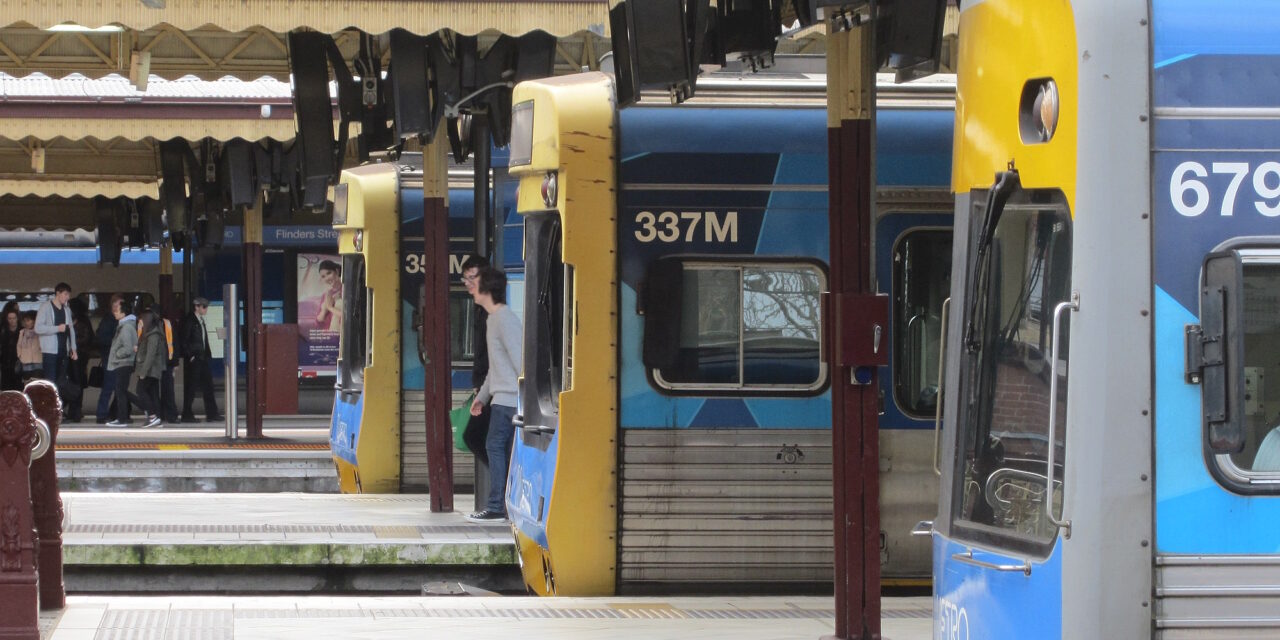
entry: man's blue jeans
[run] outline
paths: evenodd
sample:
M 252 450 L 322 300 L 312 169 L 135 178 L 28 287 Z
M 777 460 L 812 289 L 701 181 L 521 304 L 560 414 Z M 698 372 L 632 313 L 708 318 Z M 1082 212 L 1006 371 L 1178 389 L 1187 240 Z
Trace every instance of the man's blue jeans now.
M 67 368 L 70 361 L 68 355 L 60 356 L 56 354 L 42 353 L 42 358 L 43 378 L 56 384 L 67 376 L 68 372 Z
M 486 449 L 489 459 L 490 486 L 486 509 L 498 513 L 506 513 L 504 496 L 505 498 L 509 462 L 513 441 L 514 428 L 512 420 L 515 414 L 515 408 L 496 404 L 491 406 L 489 430 L 486 440 Z
M 96 411 L 96 417 L 100 420 L 105 420 L 114 417 L 109 411 L 116 385 L 116 378 L 115 371 L 107 370 L 103 370 L 103 382 Z

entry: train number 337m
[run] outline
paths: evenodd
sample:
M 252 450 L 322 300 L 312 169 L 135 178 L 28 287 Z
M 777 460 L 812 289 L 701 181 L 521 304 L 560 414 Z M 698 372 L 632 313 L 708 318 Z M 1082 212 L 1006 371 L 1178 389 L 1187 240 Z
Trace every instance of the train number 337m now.
M 1242 190 L 1246 192 L 1245 197 L 1261 215 L 1269 217 L 1280 217 L 1280 162 L 1269 161 L 1260 163 L 1255 168 L 1247 162 L 1212 162 L 1207 165 L 1194 161 L 1186 161 L 1177 165 L 1170 177 L 1169 191 L 1173 207 L 1177 213 L 1187 217 L 1195 217 L 1204 213 L 1217 198 L 1211 194 L 1208 182 L 1219 186 L 1226 182 L 1226 187 L 1220 198 L 1220 216 L 1234 216 L 1237 198 Z M 1248 196 L 1249 186 L 1242 187 L 1251 173 L 1252 197 Z M 1210 179 L 1211 172 L 1216 178 Z
M 637 240 L 646 243 L 657 241 L 671 243 L 679 241 L 693 242 L 701 238 L 705 243 L 721 242 L 737 243 L 738 239 L 738 216 L 736 211 L 724 212 L 722 216 L 713 211 L 665 211 L 658 213 L 647 211 L 640 211 L 636 216 L 636 222 L 639 227 L 634 233 Z

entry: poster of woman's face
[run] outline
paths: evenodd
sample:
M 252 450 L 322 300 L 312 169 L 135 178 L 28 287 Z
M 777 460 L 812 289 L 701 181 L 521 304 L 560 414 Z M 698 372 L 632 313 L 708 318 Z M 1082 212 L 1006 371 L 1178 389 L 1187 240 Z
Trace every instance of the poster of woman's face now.
M 299 356 L 299 364 L 304 376 L 328 373 L 336 363 L 343 316 L 342 281 L 341 257 L 324 254 L 299 253 L 297 259 L 298 279 L 297 319 L 302 340 Z

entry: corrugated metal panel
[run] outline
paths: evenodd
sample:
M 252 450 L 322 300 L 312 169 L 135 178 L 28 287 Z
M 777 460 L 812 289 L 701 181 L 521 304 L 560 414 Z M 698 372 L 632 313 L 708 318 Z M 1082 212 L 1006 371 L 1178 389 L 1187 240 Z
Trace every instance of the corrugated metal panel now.
M 648 584 L 680 582 L 710 584 L 776 582 L 820 583 L 832 580 L 832 524 L 831 438 L 829 430 L 631 430 L 623 430 L 621 493 L 620 575 L 623 590 L 642 589 Z
M 1190 639 L 1261 638 L 1280 638 L 1280 559 L 1275 556 L 1176 556 L 1162 555 L 1156 559 L 1156 637 L 1162 640 Z
M 158 198 L 158 182 L 116 182 L 68 180 L 64 181 L 48 180 L 0 180 L 0 195 L 47 197 L 97 196 L 137 198 L 145 197 Z
M 402 456 L 401 484 L 403 492 L 425 492 L 428 487 L 428 468 L 426 450 L 426 436 L 423 392 L 406 390 L 403 394 L 401 413 L 402 419 L 401 438 Z M 474 470 L 475 460 L 472 454 L 454 449 L 453 469 L 455 490 L 470 491 L 474 486 Z M 456 406 L 466 400 L 468 393 L 455 391 L 453 395 L 453 401 Z
M 258 25 L 280 34 L 303 26 L 329 34 L 352 28 L 380 35 L 397 27 L 419 34 L 429 34 L 445 27 L 468 35 L 490 30 L 515 35 L 539 29 L 558 36 L 594 29 L 607 33 L 609 0 L 424 0 L 412 2 L 404 0 L 170 0 L 163 9 L 150 9 L 138 0 L 8 0 L 5 4 L 5 18 L 9 24 L 23 22 L 41 28 L 69 22 L 92 27 L 117 24 L 141 31 L 165 23 L 188 31 L 209 24 L 231 31 L 242 31 Z

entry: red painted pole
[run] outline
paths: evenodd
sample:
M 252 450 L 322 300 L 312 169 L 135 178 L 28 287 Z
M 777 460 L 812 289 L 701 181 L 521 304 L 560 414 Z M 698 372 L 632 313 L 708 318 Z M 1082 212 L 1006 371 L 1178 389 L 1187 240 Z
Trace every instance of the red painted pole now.
M 432 512 L 450 512 L 454 510 L 453 475 L 453 441 L 448 412 L 452 406 L 448 300 L 449 290 L 448 278 L 449 268 L 447 179 L 444 136 L 440 136 L 424 148 L 424 209 L 423 222 L 424 244 L 424 307 L 421 311 L 423 344 L 426 348 L 424 368 L 424 392 L 430 508 Z
M 36 545 L 29 478 L 32 447 L 36 437 L 35 419 L 28 398 L 20 391 L 2 391 L 0 395 L 0 640 L 39 640 L 38 597 L 35 549 Z
M 63 553 L 62 526 L 64 511 L 58 485 L 55 452 L 62 413 L 62 407 L 55 384 L 44 380 L 27 383 L 24 390 L 29 399 L 36 417 L 45 422 L 50 431 L 50 445 L 48 451 L 40 458 L 32 462 L 30 469 L 30 482 L 31 498 L 38 543 L 38 573 L 40 609 L 57 610 L 65 607 L 65 589 L 63 577 Z
M 266 399 L 266 369 L 264 331 L 262 319 L 263 232 L 262 213 L 263 201 L 260 193 L 254 206 L 246 209 L 244 215 L 244 244 L 243 248 L 244 274 L 244 287 L 246 375 L 246 397 L 245 406 L 247 438 L 262 438 Z
M 877 323 L 887 324 L 887 320 L 874 317 L 865 299 L 874 294 L 871 266 L 874 183 L 874 100 L 875 74 L 871 27 L 865 26 L 833 34 L 828 39 L 829 211 L 830 237 L 830 275 L 827 319 L 836 338 L 827 341 L 832 383 L 832 412 L 836 639 L 880 639 L 879 481 L 878 384 L 874 362 L 861 360 L 853 352 L 871 351 L 872 336 L 887 335 L 887 326 L 880 332 L 867 332 Z

